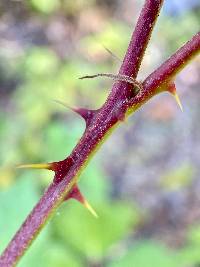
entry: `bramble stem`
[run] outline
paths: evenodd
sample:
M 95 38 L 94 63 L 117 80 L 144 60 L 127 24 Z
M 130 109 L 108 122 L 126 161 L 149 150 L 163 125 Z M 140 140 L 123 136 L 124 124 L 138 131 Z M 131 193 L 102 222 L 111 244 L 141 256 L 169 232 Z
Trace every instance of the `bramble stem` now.
M 124 117 L 127 107 L 121 106 L 122 103 L 126 103 L 126 100 L 132 96 L 132 86 L 122 81 L 114 84 L 111 92 L 106 102 L 96 115 L 94 122 L 86 130 L 80 141 L 70 155 L 73 158 L 74 164 L 68 173 L 66 170 L 66 174 L 63 180 L 59 183 L 52 183 L 41 198 L 38 203 L 27 218 L 19 230 L 8 245 L 0 259 L 0 266 L 4 267 L 14 266 L 39 233 L 42 228 L 48 220 L 53 211 L 61 204 L 63 199 L 67 194 L 76 182 L 84 163 L 86 163 L 90 154 L 100 145 L 102 140 L 106 134 L 120 119 Z M 119 74 L 136 78 L 146 47 L 162 4 L 163 0 L 146 0 L 130 42 L 128 49 L 120 69 Z
M 178 73 L 196 56 L 200 53 L 200 33 L 199 31 L 196 35 L 179 49 L 168 59 L 159 67 L 152 73 L 146 78 L 142 84 L 142 89 L 136 96 L 132 101 L 131 104 L 136 110 L 136 107 L 140 107 L 142 105 L 147 101 L 155 94 L 159 87 L 165 86 L 169 81 L 173 81 L 173 80 Z
M 96 111 L 88 124 L 82 137 L 67 159 L 57 163 L 60 169 L 54 173 L 56 177 L 61 179 L 55 179 L 47 189 L 36 206 L 32 211 L 16 234 L 8 245 L 0 258 L 0 267 L 7 267 L 14 266 L 22 256 L 47 222 L 55 210 L 63 201 L 63 200 L 77 182 L 81 171 L 88 162 L 90 157 L 94 154 L 108 134 L 125 116 L 131 105 L 139 106 L 147 100 L 163 82 L 175 75 L 180 69 L 186 65 L 187 61 L 198 52 L 200 43 L 200 37 L 198 33 L 197 35 L 144 81 L 142 90 L 135 96 L 132 89 L 133 85 L 123 81 L 117 81 L 113 86 L 110 94 L 104 105 L 97 111 Z M 125 75 L 135 80 L 147 45 L 151 35 L 152 30 L 161 8 L 163 0 L 146 0 L 130 42 L 128 49 L 118 75 Z M 62 164 L 66 160 L 71 164 L 66 167 Z
M 133 78 L 134 79 L 136 78 L 147 46 L 149 42 L 151 35 L 152 32 L 164 0 L 146 0 L 141 12 L 135 28 L 125 56 L 119 72 L 119 73 Z

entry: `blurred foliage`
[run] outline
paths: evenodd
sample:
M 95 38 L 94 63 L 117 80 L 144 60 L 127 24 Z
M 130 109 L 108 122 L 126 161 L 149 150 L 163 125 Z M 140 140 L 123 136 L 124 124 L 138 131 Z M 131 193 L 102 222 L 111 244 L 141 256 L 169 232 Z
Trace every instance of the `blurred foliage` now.
M 180 266 L 179 263 L 178 258 L 168 249 L 157 243 L 149 242 L 145 240 L 144 239 L 141 243 L 134 245 L 136 246 L 131 246 L 125 255 L 124 255 L 118 260 L 110 265 L 108 266 L 115 267 L 119 267 L 123 266 L 127 267 L 131 266 L 144 267 L 152 267 L 156 266 L 171 267 Z
M 174 170 L 170 170 L 170 172 L 163 177 L 162 182 L 163 186 L 169 190 L 176 190 L 181 188 L 182 187 L 187 186 L 192 183 L 192 179 L 194 172 L 194 167 L 189 164 L 190 163 L 186 163 L 179 167 L 178 167 Z
M 59 1 L 57 0 L 31 0 L 30 2 L 35 9 L 39 11 L 47 14 L 57 10 L 59 7 Z
M 123 58 L 131 33 L 131 29 L 120 16 L 112 17 L 107 9 L 118 5 L 121 13 L 122 2 L 86 0 L 63 1 L 55 0 L 29 0 L 23 6 L 20 17 L 18 14 L 19 10 L 10 7 L 6 1 L 0 3 L 1 10 L 6 12 L 1 12 L 0 30 L 16 16 L 17 24 L 13 23 L 7 39 L 2 35 L 0 42 L 0 144 L 1 151 L 0 156 L 1 171 L 0 176 L 0 248 L 1 252 L 5 246 L 38 200 L 45 188 L 52 181 L 52 173 L 45 171 L 17 171 L 14 166 L 20 163 L 49 162 L 60 160 L 67 156 L 76 144 L 84 131 L 85 124 L 77 115 L 57 104 L 54 100 L 60 100 L 68 104 L 94 108 L 100 107 L 106 98 L 111 81 L 100 79 L 96 79 L 88 81 L 79 81 L 78 77 L 88 74 L 104 72 L 117 72 L 119 63 L 102 46 L 109 48 L 118 57 Z M 93 218 L 80 204 L 72 200 L 64 203 L 19 264 L 22 267 L 33 267 L 37 266 L 50 267 L 84 267 L 89 266 L 122 267 L 151 267 L 155 266 L 172 267 L 197 266 L 200 262 L 199 250 L 200 246 L 200 225 L 191 225 L 187 231 L 184 246 L 178 249 L 170 249 L 160 240 L 146 239 L 144 235 L 136 242 L 134 236 L 141 222 L 146 219 L 143 209 L 128 199 L 116 198 L 110 177 L 102 167 L 102 159 L 97 156 L 83 172 L 80 182 L 80 187 L 99 215 L 98 219 Z M 200 27 L 195 12 L 189 11 L 182 16 L 176 17 L 162 16 L 161 24 L 168 39 L 163 42 L 163 29 L 158 28 L 149 52 L 152 48 L 153 58 L 149 61 L 148 52 L 143 66 L 148 70 L 152 61 L 157 65 L 163 51 L 165 56 L 184 42 Z M 164 191 L 182 190 L 191 185 L 194 179 L 195 168 L 188 160 L 162 174 L 160 188 Z M 61 17 L 66 25 L 66 29 L 71 28 L 71 47 L 63 36 L 62 44 L 68 53 L 61 53 L 55 40 L 51 42 L 53 35 L 49 28 L 53 20 L 57 31 L 62 33 L 60 24 Z M 27 27 L 34 28 L 36 23 L 39 27 L 38 33 L 40 41 L 35 41 L 23 34 Z M 80 22 L 77 17 L 87 11 L 85 20 Z M 156 47 L 157 35 L 161 41 L 161 48 Z M 14 33 L 15 39 L 20 38 L 17 42 L 9 39 Z M 125 140 L 129 144 L 130 136 Z M 97 30 L 92 29 L 97 24 Z M 27 17 L 31 18 L 26 24 Z M 104 9 L 100 6 L 104 2 Z M 80 28 L 78 34 L 76 27 Z M 93 16 L 90 22 L 92 12 Z
M 186 12 L 188 13 L 179 16 L 175 16 L 170 19 L 167 18 L 169 17 L 163 18 L 163 24 L 162 26 L 168 34 L 168 40 L 167 38 L 168 48 L 169 52 L 174 51 L 184 43 L 188 41 L 192 36 L 193 34 L 198 32 L 199 30 L 199 20 L 198 18 L 200 14 L 195 16 L 193 12 Z M 174 28 L 173 29 L 173 30 L 170 29 Z

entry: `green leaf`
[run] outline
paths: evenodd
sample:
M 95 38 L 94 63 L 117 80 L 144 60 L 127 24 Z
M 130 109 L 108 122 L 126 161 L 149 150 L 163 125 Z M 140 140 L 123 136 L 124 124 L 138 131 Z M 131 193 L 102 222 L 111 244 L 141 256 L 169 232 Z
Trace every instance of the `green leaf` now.
M 30 0 L 31 3 L 33 7 L 37 9 L 39 11 L 47 14 L 51 13 L 57 9 L 58 9 L 59 5 L 59 1 L 57 0 Z
M 39 199 L 39 195 L 37 192 L 36 187 L 35 178 L 30 178 L 31 174 L 27 174 L 22 176 L 20 180 L 19 180 L 11 187 L 8 190 L 0 192 L 0 253 L 4 249 L 21 225 L 33 207 Z M 48 267 L 51 265 L 40 265 L 43 257 L 44 251 L 48 251 L 49 243 L 49 229 L 50 228 L 46 227 L 28 250 L 27 253 L 23 256 L 18 265 L 20 267 L 28 267 L 43 266 Z M 78 264 L 73 266 L 79 266 Z
M 55 72 L 58 67 L 58 63 L 59 63 L 58 59 L 55 53 L 51 50 L 47 48 L 41 48 L 33 47 L 35 48 L 30 49 L 24 58 L 23 57 L 22 67 L 25 73 L 29 78 L 34 77 L 33 75 L 41 76 L 46 75 L 50 75 Z
M 87 256 L 91 260 L 100 260 L 107 253 L 109 248 L 128 234 L 138 219 L 138 215 L 136 211 L 126 204 L 124 203 L 113 202 L 109 203 L 103 203 L 96 205 L 93 202 L 92 204 L 100 217 L 98 219 L 94 218 L 85 208 L 78 203 L 70 199 L 59 211 L 59 216 L 56 216 L 53 220 L 55 227 L 55 234 L 65 242 L 65 244 L 69 245 L 80 253 Z
M 152 242 L 145 241 L 141 241 L 140 243 L 134 246 L 133 246 L 120 257 L 120 259 L 113 259 L 113 262 L 107 265 L 109 267 L 163 267 L 181 267 L 175 253 L 173 253 L 168 249 L 161 244 Z
M 109 197 L 109 193 L 111 192 L 111 182 L 109 179 L 109 177 L 105 177 L 105 175 L 99 165 L 97 159 L 92 159 L 94 160 L 91 160 L 88 166 L 84 170 L 79 183 L 79 186 L 83 195 L 89 198 L 89 202 L 94 203 L 101 203 L 103 199 L 103 201 L 108 201 Z
M 57 161 L 57 160 L 65 158 L 71 151 L 75 145 L 78 141 L 83 131 L 83 127 L 81 127 L 81 124 L 79 120 L 73 122 L 69 122 L 66 124 L 59 122 L 52 122 L 44 131 L 45 146 L 44 148 L 45 152 L 45 156 L 48 162 L 48 159 Z
M 57 245 L 57 246 L 53 243 L 55 243 L 55 240 L 52 240 L 52 244 L 48 249 L 48 253 L 45 253 L 43 256 L 43 260 L 44 264 L 41 265 L 44 267 L 54 266 L 59 267 L 64 267 L 68 266 L 73 267 L 79 267 L 83 266 L 80 259 L 80 256 L 76 255 L 73 254 L 69 248 L 63 246 Z
M 194 169 L 192 165 L 187 162 L 185 163 L 184 163 L 176 169 L 172 170 L 168 173 L 161 179 L 162 183 L 163 186 L 168 189 L 174 190 L 179 189 L 188 185 L 192 182 L 192 180 L 194 173 Z
M 23 178 L 17 181 L 15 185 L 7 190 L 0 192 L 0 238 L 0 250 L 2 251 L 18 229 L 34 205 L 37 201 L 39 197 L 36 191 L 34 180 L 24 176 Z

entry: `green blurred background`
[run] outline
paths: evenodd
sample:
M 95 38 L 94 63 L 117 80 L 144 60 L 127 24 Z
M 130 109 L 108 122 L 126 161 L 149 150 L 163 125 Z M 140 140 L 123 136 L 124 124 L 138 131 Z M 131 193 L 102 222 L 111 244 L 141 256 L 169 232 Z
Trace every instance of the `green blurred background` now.
M 199 123 L 200 109 L 200 58 L 198 57 L 178 76 L 176 82 L 178 91 L 184 105 L 184 113 L 180 112 L 171 96 L 164 94 L 153 99 L 119 128 L 107 141 L 82 174 L 79 186 L 99 215 L 98 219 L 93 218 L 80 204 L 72 200 L 63 204 L 20 262 L 19 267 L 100 267 L 152 267 L 156 266 L 169 267 L 191 267 L 200 265 L 200 127 Z M 112 81 L 104 79 L 78 80 L 79 76 L 104 72 L 117 73 L 120 63 L 106 51 L 105 46 L 122 59 L 127 47 L 132 30 L 144 1 L 138 0 L 41 0 L 13 1 L 1 0 L 0 5 L 0 170 L 0 250 L 1 252 L 41 196 L 53 177 L 48 171 L 16 170 L 15 165 L 22 163 L 35 163 L 57 161 L 65 158 L 71 151 L 84 131 L 84 122 L 75 114 L 54 102 L 55 98 L 71 105 L 98 109 L 104 102 L 112 85 Z M 166 0 L 145 56 L 139 77 L 141 80 L 158 66 L 180 46 L 199 30 L 200 20 L 200 4 L 198 0 L 182 1 Z

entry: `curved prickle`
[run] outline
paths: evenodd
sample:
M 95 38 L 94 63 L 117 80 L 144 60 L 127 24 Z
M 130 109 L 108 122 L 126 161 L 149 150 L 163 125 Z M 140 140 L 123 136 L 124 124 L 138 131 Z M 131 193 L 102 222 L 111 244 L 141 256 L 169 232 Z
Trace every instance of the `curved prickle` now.
M 82 204 L 83 204 L 83 205 L 94 217 L 98 218 L 98 216 L 96 212 L 85 198 L 80 191 L 77 185 L 76 183 L 69 193 L 64 199 L 64 201 L 66 201 L 72 198 L 75 199 Z
M 169 82 L 171 83 L 168 83 L 167 87 L 167 91 L 172 94 L 177 104 L 183 113 L 183 107 L 177 92 L 176 87 L 174 82 Z
M 62 101 L 58 100 L 54 100 L 55 102 L 60 104 L 63 105 L 63 106 L 68 108 L 82 117 L 85 121 L 87 126 L 89 125 L 91 121 L 95 114 L 98 110 L 91 110 L 84 108 L 72 107 Z

